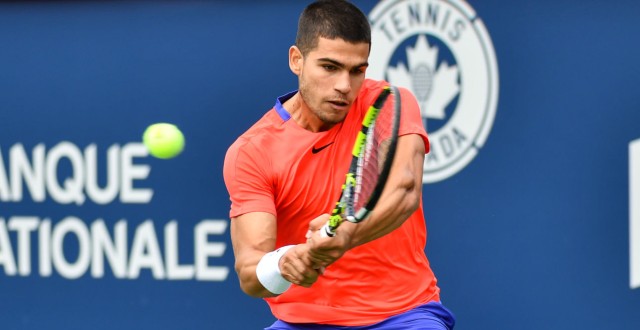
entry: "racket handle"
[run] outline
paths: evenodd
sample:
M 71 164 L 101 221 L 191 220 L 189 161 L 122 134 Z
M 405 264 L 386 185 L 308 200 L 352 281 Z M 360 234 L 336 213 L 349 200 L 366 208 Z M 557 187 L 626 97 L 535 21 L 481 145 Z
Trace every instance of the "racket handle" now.
M 321 233 L 321 237 L 331 237 L 335 236 L 335 230 L 331 230 L 331 229 L 328 222 L 320 229 Z

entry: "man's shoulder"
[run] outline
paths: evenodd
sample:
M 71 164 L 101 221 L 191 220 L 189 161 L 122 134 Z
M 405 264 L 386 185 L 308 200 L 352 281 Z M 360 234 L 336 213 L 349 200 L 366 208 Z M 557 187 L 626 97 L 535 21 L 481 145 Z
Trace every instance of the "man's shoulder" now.
M 369 106 L 372 104 L 379 94 L 383 86 L 388 85 L 389 84 L 381 80 L 365 79 L 358 93 L 353 107 L 359 114 L 359 116 L 364 116 Z
M 255 162 L 260 163 L 267 155 L 266 151 L 260 146 L 263 146 L 265 137 L 269 135 L 268 132 L 273 124 L 271 123 L 273 120 L 270 113 L 273 112 L 273 108 L 265 114 L 249 128 L 238 137 L 236 139 L 227 149 L 224 159 L 224 167 L 225 171 L 234 171 L 241 164 L 246 164 Z
M 380 89 L 384 86 L 389 84 L 389 83 L 383 80 L 365 79 L 362 87 L 360 91 L 361 96 L 362 95 L 369 95 L 373 93 L 379 93 Z
M 257 121 L 238 137 L 235 141 L 230 147 L 239 146 L 243 146 L 252 141 L 263 138 L 269 135 L 272 131 L 277 130 L 277 127 L 281 124 L 282 120 L 278 121 L 279 117 L 273 108 L 268 111 Z

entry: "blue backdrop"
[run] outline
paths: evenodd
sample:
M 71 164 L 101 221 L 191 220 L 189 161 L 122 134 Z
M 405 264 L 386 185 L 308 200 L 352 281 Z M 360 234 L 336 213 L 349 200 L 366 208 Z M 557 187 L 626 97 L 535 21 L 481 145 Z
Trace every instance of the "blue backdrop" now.
M 296 88 L 297 81 L 287 66 L 287 50 L 294 40 L 298 14 L 306 3 L 298 1 L 95 1 L 77 2 L 0 2 L 0 318 L 1 329 L 260 329 L 274 320 L 264 302 L 242 295 L 233 267 L 233 257 L 228 230 L 228 196 L 222 180 L 222 164 L 226 148 L 283 94 Z M 441 285 L 443 302 L 457 314 L 459 329 L 640 329 L 640 291 L 630 288 L 629 219 L 629 196 L 629 143 L 640 137 L 640 45 L 640 1 L 469 1 L 493 44 L 499 77 L 496 113 L 486 141 L 470 164 L 449 178 L 423 186 L 429 238 L 426 250 Z M 182 155 L 168 161 L 151 158 L 139 144 L 145 127 L 156 122 L 171 122 L 182 128 L 188 142 Z M 368 15 L 377 5 L 376 1 L 354 1 Z M 448 1 L 423 0 L 424 5 L 444 8 Z

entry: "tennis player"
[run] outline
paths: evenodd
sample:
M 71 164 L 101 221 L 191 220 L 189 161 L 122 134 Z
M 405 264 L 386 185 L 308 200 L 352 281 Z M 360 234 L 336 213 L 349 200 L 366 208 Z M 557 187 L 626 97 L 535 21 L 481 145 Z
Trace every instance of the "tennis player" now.
M 422 206 L 422 179 L 424 158 L 429 146 L 415 97 L 402 88 L 402 114 L 396 159 L 381 199 L 368 219 L 358 224 L 345 222 L 338 228 L 335 237 L 324 237 L 319 234 L 340 194 L 340 187 L 349 168 L 351 149 L 365 113 L 387 82 L 365 79 L 371 43 L 370 25 L 365 15 L 351 3 L 340 0 L 316 1 L 306 7 L 300 17 L 295 45 L 289 48 L 289 67 L 299 79 L 298 90 L 277 98 L 274 107 L 232 144 L 225 157 L 224 177 L 231 201 L 231 232 L 236 268 L 242 290 L 248 295 L 265 299 L 277 321 L 267 329 L 452 329 L 455 322 L 453 314 L 440 303 L 440 290 L 425 253 L 426 229 Z

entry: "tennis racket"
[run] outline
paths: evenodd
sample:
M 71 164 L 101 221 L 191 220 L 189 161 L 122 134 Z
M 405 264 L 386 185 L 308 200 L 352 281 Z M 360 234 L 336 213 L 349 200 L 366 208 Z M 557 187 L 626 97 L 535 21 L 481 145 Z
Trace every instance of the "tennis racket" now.
M 344 220 L 356 223 L 365 220 L 377 203 L 387 181 L 396 150 L 401 110 L 401 103 L 399 90 L 394 86 L 385 86 L 373 104 L 368 109 L 364 117 L 361 129 L 358 133 L 355 144 L 352 150 L 352 160 L 342 188 L 341 195 L 332 212 L 329 220 L 321 230 L 323 236 L 333 237 L 337 229 Z

